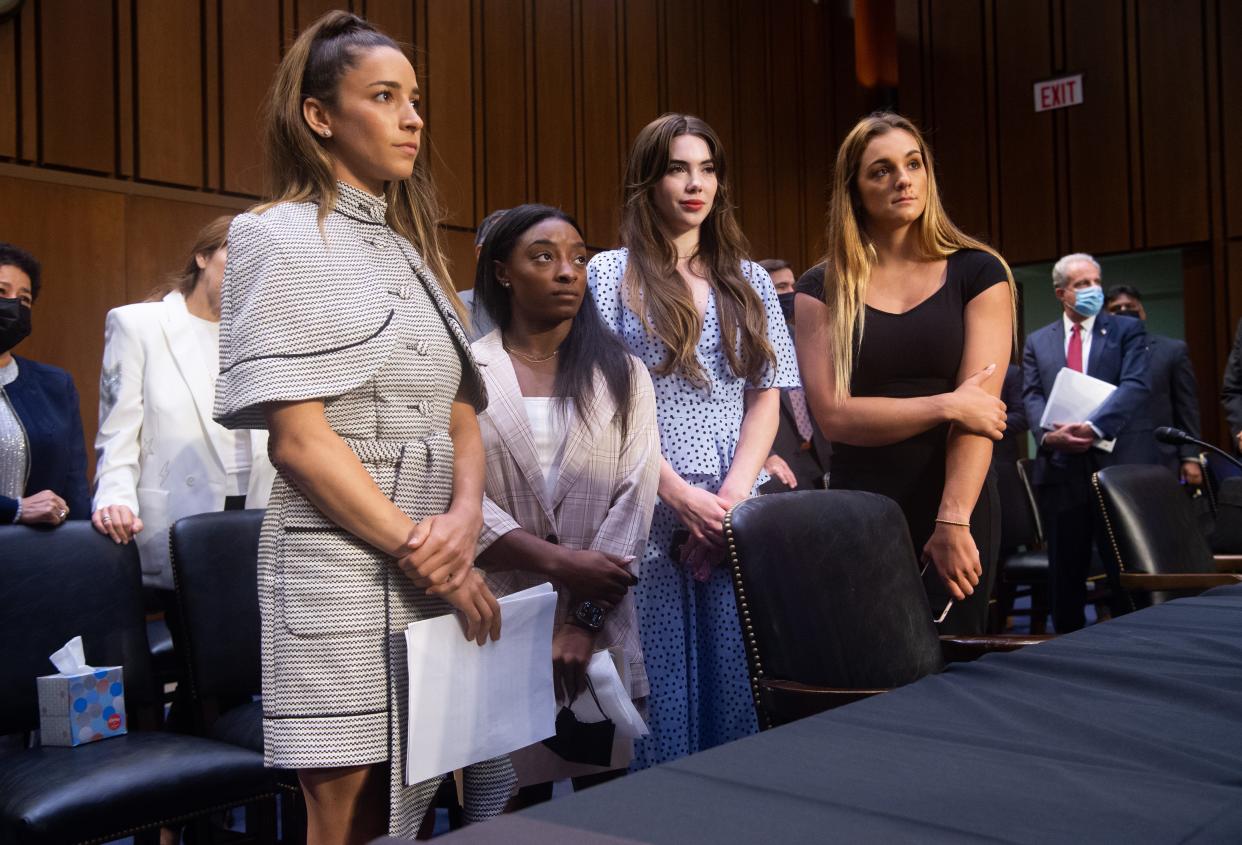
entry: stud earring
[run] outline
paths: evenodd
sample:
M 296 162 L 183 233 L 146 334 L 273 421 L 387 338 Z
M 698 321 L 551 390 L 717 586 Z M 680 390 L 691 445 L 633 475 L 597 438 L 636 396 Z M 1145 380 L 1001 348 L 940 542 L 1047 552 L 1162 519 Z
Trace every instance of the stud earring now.
M 321 131 L 321 135 L 326 138 L 330 137 L 332 133 L 329 129 L 325 129 Z

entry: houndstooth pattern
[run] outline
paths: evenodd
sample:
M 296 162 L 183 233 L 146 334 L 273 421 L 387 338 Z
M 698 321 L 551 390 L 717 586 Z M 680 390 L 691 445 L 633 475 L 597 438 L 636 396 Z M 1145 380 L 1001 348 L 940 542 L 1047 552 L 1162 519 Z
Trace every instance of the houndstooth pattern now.
M 460 383 L 481 407 L 486 395 L 453 310 L 413 248 L 384 224 L 383 202 L 342 184 L 335 212 L 327 217 L 321 234 L 314 204 L 281 204 L 259 215 L 241 215 L 232 223 L 222 301 L 221 368 L 214 414 L 224 425 L 265 427 L 262 403 L 323 397 L 328 424 L 354 452 L 381 490 L 415 521 L 445 511 L 452 496 L 453 448 L 448 432 L 452 401 Z M 283 476 L 277 476 L 260 537 L 258 581 L 262 628 L 265 761 L 272 766 L 297 769 L 390 763 L 390 833 L 413 837 L 442 778 L 407 787 L 403 785 L 408 728 L 407 671 L 403 631 L 411 621 L 446 614 L 451 606 L 415 587 L 384 555 L 334 525 Z M 481 818 L 500 812 L 515 780 L 506 757 L 486 763 L 466 795 L 467 808 Z

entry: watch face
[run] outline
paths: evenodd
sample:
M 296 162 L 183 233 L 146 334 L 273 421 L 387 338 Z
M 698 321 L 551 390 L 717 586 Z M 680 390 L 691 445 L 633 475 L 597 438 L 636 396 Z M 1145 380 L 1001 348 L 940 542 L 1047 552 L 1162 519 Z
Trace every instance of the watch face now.
M 584 625 L 595 631 L 600 630 L 603 625 L 605 613 L 602 609 L 589 602 L 584 602 L 578 606 L 575 614 L 576 618 Z

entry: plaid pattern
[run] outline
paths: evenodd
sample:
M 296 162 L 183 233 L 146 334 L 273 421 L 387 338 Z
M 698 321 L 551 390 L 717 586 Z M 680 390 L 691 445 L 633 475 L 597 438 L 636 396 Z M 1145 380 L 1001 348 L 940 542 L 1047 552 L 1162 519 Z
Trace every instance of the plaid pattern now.
M 472 349 L 484 379 L 490 406 L 479 417 L 486 456 L 484 523 L 479 552 L 513 529 L 522 528 L 543 539 L 554 534 L 560 544 L 572 549 L 591 549 L 618 556 L 642 556 L 653 514 L 660 466 L 660 453 L 652 384 L 645 367 L 633 359 L 634 397 L 629 429 L 623 442 L 619 426 L 614 423 L 615 406 L 601 378 L 597 378 L 593 398 L 570 419 L 560 469 L 551 491 L 547 490 L 512 363 L 503 348 L 499 331 L 494 331 L 473 344 Z M 620 647 L 631 669 L 631 698 L 645 697 L 648 691 L 632 591 L 609 614 L 596 643 L 597 648 Z M 503 595 L 533 585 L 541 579 L 525 572 L 500 572 L 487 576 L 494 589 Z M 561 595 L 560 619 L 568 615 L 568 598 Z

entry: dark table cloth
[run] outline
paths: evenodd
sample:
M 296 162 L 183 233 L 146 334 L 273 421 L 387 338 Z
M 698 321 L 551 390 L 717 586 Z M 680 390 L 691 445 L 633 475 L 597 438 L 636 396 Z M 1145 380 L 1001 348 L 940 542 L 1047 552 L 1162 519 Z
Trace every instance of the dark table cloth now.
M 508 825 L 517 841 L 594 842 L 593 834 L 667 845 L 844 840 L 1009 841 L 1242 842 L 1242 587 L 1230 587 L 1134 613 L 1016 653 L 992 655 L 898 690 L 644 772 L 449 836 L 451 842 L 504 842 Z

